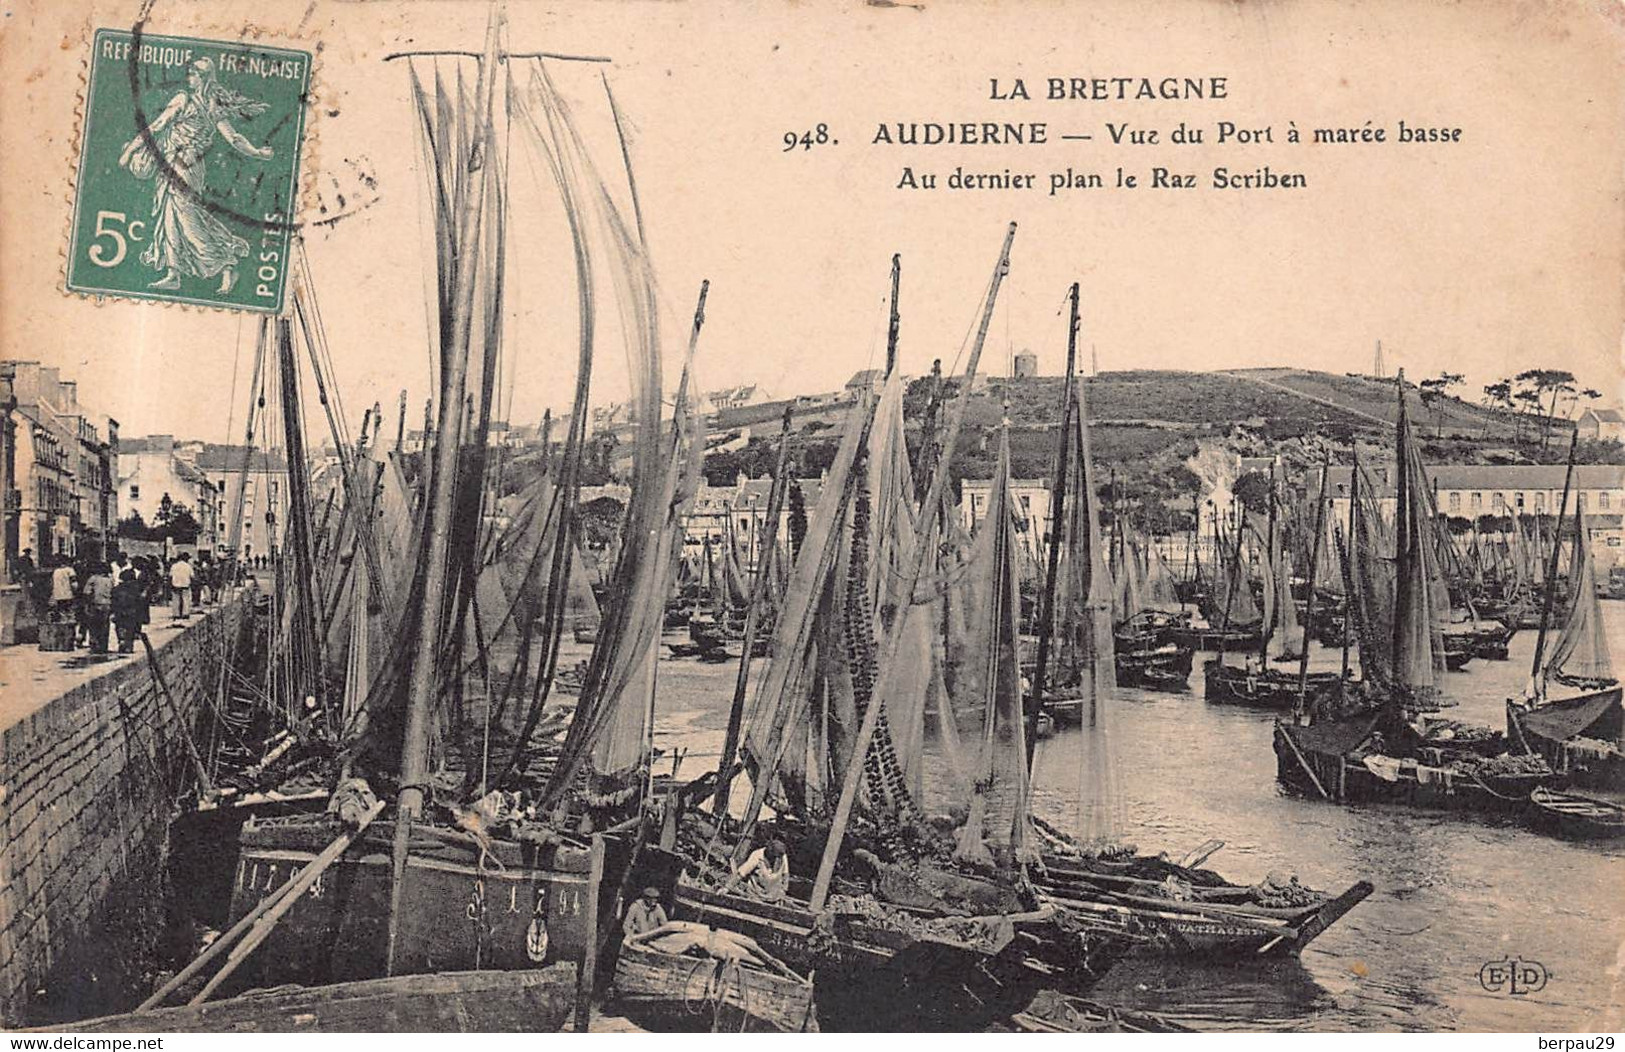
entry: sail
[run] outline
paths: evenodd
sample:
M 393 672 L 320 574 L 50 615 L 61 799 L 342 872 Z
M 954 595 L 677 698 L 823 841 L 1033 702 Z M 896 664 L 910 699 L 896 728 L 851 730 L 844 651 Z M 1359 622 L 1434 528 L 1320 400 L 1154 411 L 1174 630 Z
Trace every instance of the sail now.
M 1585 523 L 1584 511 L 1577 507 L 1575 512 L 1574 531 L 1568 578 L 1570 591 L 1569 604 L 1561 631 L 1546 668 L 1546 675 L 1563 681 L 1594 683 L 1614 680 L 1608 636 L 1601 614 L 1590 547 L 1590 536 Z
M 1391 684 L 1407 709 L 1421 709 L 1436 701 L 1440 675 L 1444 672 L 1442 642 L 1439 638 L 1439 594 L 1442 587 L 1435 562 L 1435 536 L 1429 512 L 1431 501 L 1415 446 L 1401 385 L 1396 451 L 1397 503 L 1395 522 L 1395 578 Z
M 829 769 L 815 746 L 824 739 L 825 729 L 813 710 L 821 692 L 819 635 L 828 623 L 826 598 L 834 579 L 853 489 L 854 466 L 861 446 L 866 442 L 874 403 L 862 399 L 847 413 L 841 439 L 799 550 L 775 628 L 770 661 L 747 712 L 741 753 L 752 781 L 752 801 L 746 815 L 753 815 L 776 785 L 803 807 L 812 806 L 808 796 L 828 784 L 817 773 Z
M 988 510 L 970 555 L 973 624 L 968 657 L 956 682 L 960 697 L 955 705 L 962 740 L 978 742 L 973 766 L 976 773 L 966 821 L 958 832 L 955 859 L 973 864 L 1024 862 L 1037 859 L 1028 825 L 1028 795 L 1025 731 L 1016 621 L 1019 613 L 1017 541 L 1014 535 L 1015 504 L 1010 494 L 1008 433 L 1003 430 Z
M 1168 612 L 1180 609 L 1181 605 L 1175 586 L 1175 576 L 1168 564 L 1160 547 L 1155 544 L 1147 544 L 1145 551 L 1146 571 L 1144 575 L 1144 587 L 1143 600 L 1145 608 Z

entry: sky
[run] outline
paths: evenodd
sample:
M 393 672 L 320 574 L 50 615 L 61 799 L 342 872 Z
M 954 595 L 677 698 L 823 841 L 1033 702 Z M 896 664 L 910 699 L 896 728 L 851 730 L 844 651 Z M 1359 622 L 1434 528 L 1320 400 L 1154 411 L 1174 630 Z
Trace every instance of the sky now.
M 1016 2 L 902 5 L 634 2 L 508 4 L 509 47 L 612 57 L 613 64 L 552 64 L 603 171 L 618 174 L 618 150 L 598 74 L 606 73 L 625 122 L 662 312 L 670 383 L 701 279 L 712 282 L 697 364 L 702 388 L 757 382 L 777 396 L 837 389 L 857 370 L 883 362 L 891 255 L 902 255 L 900 367 L 912 374 L 958 359 L 973 327 L 1008 222 L 1018 223 L 1009 272 L 990 326 L 982 371 L 1004 372 L 1014 351 L 1035 351 L 1045 374 L 1063 366 L 1067 285 L 1082 285 L 1084 359 L 1092 346 L 1102 369 L 1288 366 L 1368 373 L 1376 344 L 1413 379 L 1463 372 L 1462 395 L 1533 365 L 1569 369 L 1613 405 L 1625 398 L 1621 335 L 1625 314 L 1625 80 L 1615 8 L 1526 2 Z M 149 29 L 230 38 L 244 34 L 318 50 L 306 172 L 307 218 L 344 195 L 346 217 L 303 233 L 350 428 L 375 400 L 390 412 L 405 387 L 415 422 L 431 388 L 430 261 L 424 185 L 405 66 L 382 58 L 397 49 L 478 48 L 488 11 L 486 3 L 154 2 Z M 52 4 L 3 2 L 0 185 L 0 357 L 40 360 L 79 380 L 81 401 L 120 420 L 122 432 L 227 440 L 240 432 L 256 319 L 235 314 L 71 297 L 61 291 L 83 61 L 94 28 L 129 26 L 135 3 Z M 528 423 L 570 401 L 577 331 L 567 227 L 538 160 L 520 145 L 508 153 L 511 210 L 505 416 Z M 1224 100 L 1045 100 L 1047 77 L 1225 77 Z M 1044 145 L 875 145 L 881 123 L 1044 122 Z M 1285 143 L 1288 127 L 1396 127 L 1461 128 L 1458 143 Z M 1215 190 L 1207 185 L 1216 166 L 1249 173 L 1262 167 L 1305 175 L 1303 190 Z M 947 190 L 955 168 L 1035 174 L 1038 191 Z M 626 370 L 608 325 L 592 400 L 624 397 Z M 1050 172 L 1099 172 L 1108 186 L 1048 195 Z M 1271 131 L 1270 144 L 1213 143 L 1219 121 Z M 1157 145 L 1112 144 L 1108 124 L 1160 129 Z M 1156 166 L 1197 176 L 1193 190 L 1148 187 Z M 824 124 L 833 142 L 785 151 L 785 136 Z M 940 176 L 936 191 L 896 188 L 904 167 Z M 1020 78 L 1032 100 L 992 99 L 991 81 Z M 1201 146 L 1166 141 L 1179 122 L 1206 130 Z M 1118 167 L 1141 180 L 1134 190 L 1112 187 Z

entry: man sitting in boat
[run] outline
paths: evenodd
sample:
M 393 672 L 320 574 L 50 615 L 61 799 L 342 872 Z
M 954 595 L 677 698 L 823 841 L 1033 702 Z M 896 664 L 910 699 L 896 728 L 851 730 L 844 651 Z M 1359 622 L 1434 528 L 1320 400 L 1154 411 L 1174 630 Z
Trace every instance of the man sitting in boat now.
M 730 878 L 724 888 L 726 892 L 734 891 L 743 881 L 746 894 L 761 901 L 774 902 L 784 899 L 788 893 L 789 879 L 789 867 L 786 846 L 782 840 L 774 839 L 765 846 L 754 851 Z
M 642 895 L 629 906 L 623 920 L 623 937 L 627 942 L 636 937 L 653 931 L 667 924 L 668 918 L 660 902 L 660 893 L 658 888 L 650 886 L 643 889 Z

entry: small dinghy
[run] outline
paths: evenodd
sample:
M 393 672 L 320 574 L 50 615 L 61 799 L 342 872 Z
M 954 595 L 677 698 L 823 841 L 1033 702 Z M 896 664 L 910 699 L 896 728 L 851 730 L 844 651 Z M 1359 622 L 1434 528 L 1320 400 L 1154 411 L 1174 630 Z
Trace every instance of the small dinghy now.
M 714 1029 L 800 1032 L 817 1030 L 812 978 L 799 975 L 760 948 L 754 939 L 739 933 L 694 922 L 674 921 L 627 940 L 621 947 L 614 980 L 614 998 L 629 1009 L 638 1006 L 668 1014 L 712 1014 Z
M 1530 796 L 1532 821 L 1561 836 L 1577 839 L 1603 839 L 1625 836 L 1625 809 L 1616 804 L 1596 798 L 1558 791 L 1542 787 L 1534 790 Z

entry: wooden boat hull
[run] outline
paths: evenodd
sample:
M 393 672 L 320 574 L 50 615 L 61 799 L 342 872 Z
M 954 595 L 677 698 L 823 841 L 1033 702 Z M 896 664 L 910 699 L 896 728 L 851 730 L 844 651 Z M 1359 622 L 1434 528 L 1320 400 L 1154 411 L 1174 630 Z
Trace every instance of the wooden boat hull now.
M 1170 634 L 1172 641 L 1181 646 L 1204 651 L 1236 651 L 1257 650 L 1261 640 L 1261 632 L 1257 629 L 1222 629 L 1207 627 L 1186 626 L 1173 629 Z
M 1241 666 L 1227 665 L 1214 658 L 1204 665 L 1205 700 L 1212 702 L 1235 704 L 1281 711 L 1290 711 L 1296 707 L 1300 699 L 1299 674 L 1279 669 L 1254 670 Z M 1307 677 L 1308 696 L 1312 698 L 1337 685 L 1341 673 L 1331 672 L 1316 672 Z
M 617 873 L 628 852 L 623 843 L 606 837 L 609 877 L 595 878 L 589 847 L 565 841 L 539 847 L 498 840 L 484 855 L 470 838 L 458 841 L 453 834 L 424 827 L 414 831 L 409 853 L 395 964 L 396 975 L 470 969 L 534 969 L 559 961 L 581 961 L 592 929 L 618 885 Z M 271 986 L 291 982 L 343 982 L 384 975 L 392 872 L 393 821 L 377 821 L 319 879 L 239 971 L 243 986 Z M 331 818 L 261 823 L 243 827 L 231 912 L 232 922 L 243 916 L 318 854 L 338 831 Z
M 1067 908 L 1100 916 L 1126 916 L 1137 933 L 1147 937 L 1141 952 L 1175 959 L 1206 960 L 1292 954 L 1301 950 L 1372 893 L 1373 886 L 1361 880 L 1341 893 L 1301 908 L 1273 908 L 1246 902 L 1182 901 L 1157 897 L 1122 888 L 1134 882 L 1112 879 L 1065 862 L 1047 865 L 1050 877 L 1041 885 Z M 1239 893 L 1245 889 L 1227 886 Z
M 1593 840 L 1625 837 L 1625 809 L 1613 803 L 1579 795 L 1540 788 L 1530 793 L 1530 822 L 1537 827 L 1567 839 Z
M 1432 809 L 1475 812 L 1483 814 L 1521 816 L 1527 806 L 1529 792 L 1555 779 L 1553 775 L 1524 775 L 1496 778 L 1479 778 L 1468 776 L 1433 776 L 1412 764 L 1399 770 L 1391 780 L 1374 773 L 1365 764 L 1342 753 L 1315 749 L 1300 740 L 1305 730 L 1277 721 L 1274 733 L 1274 746 L 1278 762 L 1278 781 L 1292 790 L 1337 802 L 1369 802 L 1408 805 Z
M 1194 649 L 1174 644 L 1155 648 L 1130 651 L 1119 650 L 1115 656 L 1116 677 L 1118 685 L 1148 689 L 1185 690 L 1193 662 Z
M 618 952 L 613 993 L 618 1004 L 669 1013 L 691 1014 L 702 1009 L 712 1016 L 721 1005 L 746 1022 L 743 1028 L 730 1021 L 725 1024 L 727 1028 L 803 1032 L 817 1027 L 812 981 L 733 964 L 708 957 L 695 957 L 664 953 L 648 947 L 623 945 Z
M 93 1033 L 149 1032 L 246 1033 L 555 1032 L 561 1027 L 572 1007 L 578 974 L 575 964 L 558 963 L 539 970 L 450 972 L 414 975 L 310 987 L 287 987 L 258 991 L 225 1000 L 85 1020 L 51 1029 Z
M 1062 983 L 1080 991 L 1091 985 L 1132 948 L 1128 935 L 1069 938 L 1054 932 L 1039 945 L 1055 952 L 1045 965 L 1066 970 L 1060 975 L 1028 965 L 1028 940 L 1018 938 L 992 954 L 944 941 L 919 939 L 854 915 L 836 914 L 817 917 L 801 903 L 767 903 L 679 882 L 673 893 L 673 918 L 741 931 L 795 970 L 814 974 L 821 1029 L 975 1030 L 1017 1012 L 1041 988 Z
M 1567 778 L 1571 784 L 1588 788 L 1625 789 L 1625 757 L 1618 749 L 1625 717 L 1621 704 L 1622 688 L 1616 686 L 1550 702 L 1533 709 L 1509 700 L 1506 711 L 1508 739 L 1519 747 L 1542 756 L 1556 773 Z M 1597 755 L 1593 750 L 1577 747 L 1573 740 L 1578 737 L 1598 739 L 1616 746 L 1611 754 Z

